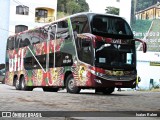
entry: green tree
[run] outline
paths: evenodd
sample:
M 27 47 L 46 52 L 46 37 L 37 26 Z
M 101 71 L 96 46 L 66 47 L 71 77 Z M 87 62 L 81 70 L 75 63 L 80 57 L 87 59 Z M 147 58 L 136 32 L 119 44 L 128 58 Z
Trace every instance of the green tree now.
M 131 24 L 134 24 L 136 20 L 135 16 L 137 3 L 137 0 L 132 0 L 131 3 L 132 4 L 131 7 Z
M 105 11 L 106 9 L 106 13 L 111 14 L 119 15 L 119 8 L 111 7 L 106 7 Z
M 77 4 L 78 3 L 80 7 L 80 11 L 78 12 L 88 12 L 89 10 L 89 6 L 87 2 L 85 1 L 87 0 L 77 0 Z
M 66 10 L 68 14 L 72 14 L 76 13 L 80 11 L 80 6 L 78 5 L 79 4 L 74 1 L 76 0 L 70 0 L 70 1 L 66 3 Z
M 137 5 L 136 11 L 138 11 L 146 9 L 146 8 L 156 4 L 156 3 L 160 2 L 160 0 L 137 0 L 137 4 L 136 7 Z
M 57 7 L 57 11 L 60 12 L 66 12 L 65 9 L 66 4 L 66 0 L 58 0 Z
M 89 11 L 89 6 L 87 2 L 85 1 L 87 0 L 58 0 L 57 11 L 60 12 L 70 13 L 71 14 L 79 12 L 84 12 Z
M 89 6 L 87 2 L 85 1 L 87 0 L 58 0 L 57 10 L 58 12 L 57 17 L 58 19 L 63 17 L 66 16 L 76 13 L 80 12 L 84 12 L 89 11 Z

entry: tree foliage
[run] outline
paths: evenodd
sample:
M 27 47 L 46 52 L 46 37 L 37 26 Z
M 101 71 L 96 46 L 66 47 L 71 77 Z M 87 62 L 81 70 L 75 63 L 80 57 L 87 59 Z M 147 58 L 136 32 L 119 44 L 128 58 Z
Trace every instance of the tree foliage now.
M 87 2 L 85 1 L 87 0 L 58 0 L 57 11 L 59 12 L 63 12 L 68 14 L 72 14 L 80 12 L 84 12 L 89 11 L 89 7 Z
M 111 7 L 106 7 L 105 11 L 107 12 L 105 13 L 112 14 L 119 15 L 119 8 Z
M 145 9 L 150 6 L 154 5 L 158 2 L 160 2 L 160 0 L 137 0 L 136 11 L 139 11 Z

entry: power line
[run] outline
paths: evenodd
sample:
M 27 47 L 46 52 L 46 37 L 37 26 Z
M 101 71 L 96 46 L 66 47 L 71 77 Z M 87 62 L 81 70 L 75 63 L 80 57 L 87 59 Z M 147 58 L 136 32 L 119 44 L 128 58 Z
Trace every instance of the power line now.
M 0 30 L 7 31 L 7 32 L 16 33 L 3 28 L 0 28 Z

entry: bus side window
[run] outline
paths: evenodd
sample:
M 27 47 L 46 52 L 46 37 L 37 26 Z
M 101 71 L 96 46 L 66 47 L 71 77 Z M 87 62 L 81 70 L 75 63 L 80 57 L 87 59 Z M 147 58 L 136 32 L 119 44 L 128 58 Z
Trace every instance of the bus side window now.
M 73 31 L 74 32 L 78 33 L 76 34 L 86 33 L 90 33 L 90 30 L 87 16 L 83 15 L 82 16 L 74 17 L 71 18 L 72 25 Z
M 12 38 L 8 38 L 7 46 L 7 50 L 13 50 L 14 48 L 14 37 L 10 37 Z
M 41 29 L 40 27 L 40 29 L 36 31 L 39 36 L 40 36 L 39 39 L 40 42 L 43 42 L 47 40 L 48 36 L 47 32 L 43 26 Z
M 80 60 L 89 64 L 93 63 L 92 62 L 92 58 L 91 45 L 91 41 L 86 39 L 82 39 L 80 38 L 76 40 L 79 42 L 76 43 L 77 47 L 77 51 L 79 60 Z
M 24 58 L 24 66 L 26 70 L 33 69 L 33 63 L 32 62 L 34 58 L 32 57 L 26 57 L 28 58 Z
M 67 39 L 71 36 L 69 36 L 69 31 L 68 24 L 67 20 L 63 20 L 65 21 L 61 21 L 57 23 L 58 27 L 57 25 L 57 38 L 62 38 Z
M 40 38 L 34 36 L 32 37 L 31 38 L 32 44 L 35 44 L 40 43 Z
M 31 45 L 30 44 L 30 42 L 28 38 L 25 38 L 23 41 L 21 38 L 20 43 L 20 47 L 23 47 Z
M 50 34 L 50 40 L 55 40 L 55 38 L 56 26 L 53 25 L 52 28 L 52 30 Z
M 16 35 L 15 37 L 15 49 L 18 48 L 19 40 Z

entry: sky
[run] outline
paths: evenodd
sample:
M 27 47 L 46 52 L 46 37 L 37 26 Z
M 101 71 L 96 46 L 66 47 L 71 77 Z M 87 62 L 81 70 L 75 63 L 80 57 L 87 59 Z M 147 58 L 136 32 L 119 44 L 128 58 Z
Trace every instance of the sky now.
M 88 3 L 90 8 L 90 12 L 104 13 L 105 13 L 106 4 L 103 3 L 106 3 L 106 0 L 93 0 L 95 1 L 91 0 L 86 0 L 87 4 Z M 97 1 L 98 1 L 98 2 L 97 3 Z M 100 2 L 99 3 L 99 1 L 100 1 Z
M 89 4 L 90 12 L 103 13 L 101 14 L 106 13 L 105 9 L 110 6 L 111 7 L 115 7 L 120 9 L 120 11 L 119 16 L 120 16 L 126 19 L 128 23 L 130 23 L 131 9 L 131 0 L 119 0 L 119 2 L 116 0 L 87 0 L 85 1 Z

